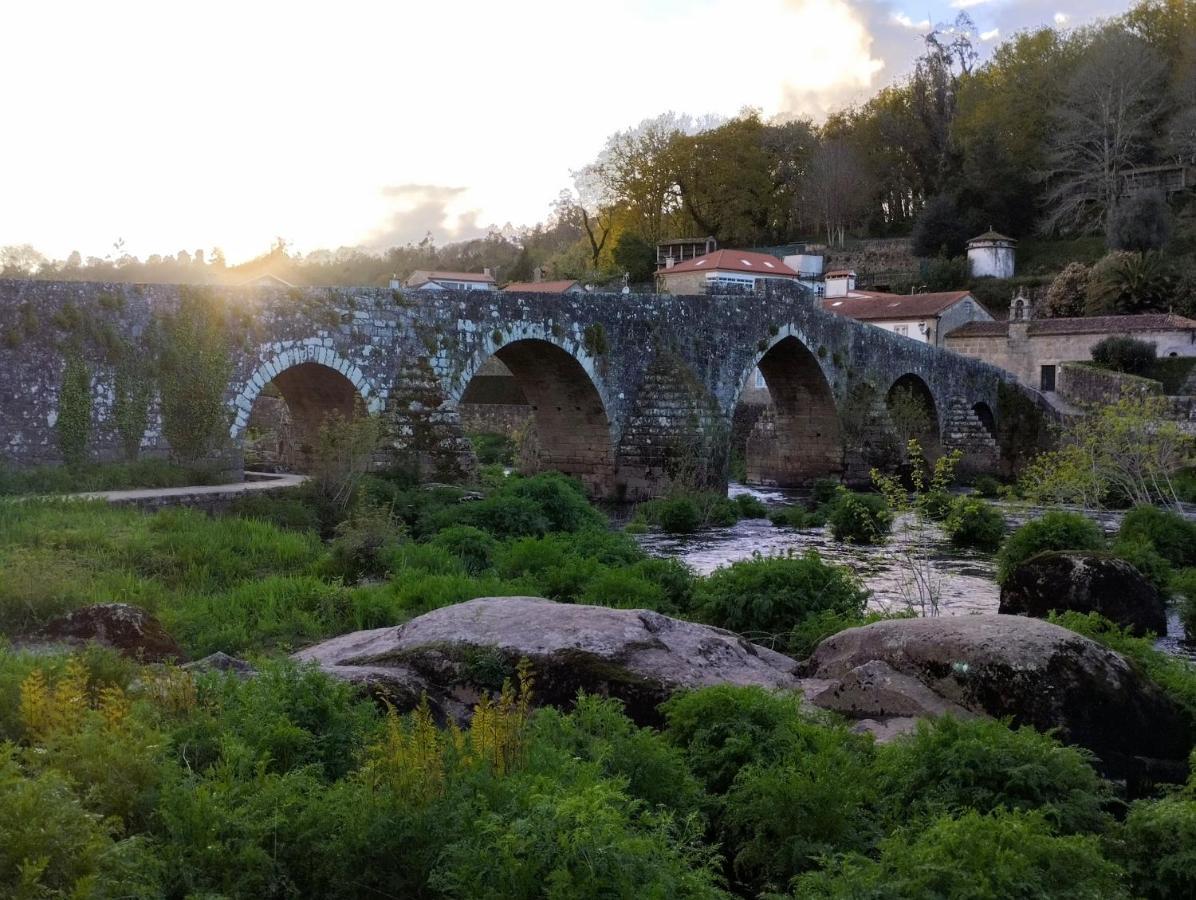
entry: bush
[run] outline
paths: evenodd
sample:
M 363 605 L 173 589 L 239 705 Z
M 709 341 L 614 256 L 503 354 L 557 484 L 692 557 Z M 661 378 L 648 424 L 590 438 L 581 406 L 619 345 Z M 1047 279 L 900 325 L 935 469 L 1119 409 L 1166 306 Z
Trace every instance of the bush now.
M 1114 251 L 1094 265 L 1089 279 L 1085 315 L 1131 314 L 1149 312 L 1166 312 L 1174 303 L 1183 288 L 1168 260 L 1158 252 L 1136 253 Z
M 1104 534 L 1096 522 L 1080 514 L 1057 510 L 1052 510 L 1018 528 L 1005 541 L 998 555 L 997 580 L 999 584 L 1004 584 L 1020 564 L 1036 554 L 1046 551 L 1099 551 L 1105 548 Z
M 476 456 L 480 465 L 492 465 L 496 464 L 510 466 L 514 464 L 515 453 L 516 449 L 515 443 L 508 435 L 486 432 L 474 434 L 468 436 Z
M 1112 842 L 1113 856 L 1126 868 L 1134 896 L 1155 900 L 1177 900 L 1196 896 L 1196 801 L 1174 797 L 1157 800 L 1139 800 L 1132 805 L 1116 841 Z
M 1111 820 L 1103 808 L 1110 798 L 1109 786 L 1093 771 L 1087 751 L 1061 745 L 1056 739 L 1027 726 L 1014 729 L 1000 722 L 984 719 L 961 721 L 948 716 L 933 720 L 918 721 L 916 731 L 877 748 L 876 776 L 887 822 L 893 827 L 936 818 L 966 809 L 987 813 L 1002 809 L 1040 812 L 1056 831 L 1064 833 L 1101 832 Z
M 402 531 L 392 520 L 388 510 L 366 505 L 355 509 L 351 516 L 336 527 L 335 536 L 330 545 L 331 554 L 328 564 L 328 571 L 351 582 L 355 582 L 368 577 L 379 577 L 387 573 L 389 555 L 403 540 Z
M 948 258 L 957 257 L 963 254 L 968 236 L 966 228 L 952 199 L 944 194 L 929 199 L 915 221 L 912 234 L 912 254 L 922 258 L 944 257 Z
M 665 738 L 681 749 L 689 768 L 710 793 L 724 794 L 742 769 L 753 762 L 769 763 L 801 743 L 801 736 L 814 726 L 802 720 L 800 695 L 774 692 L 761 687 L 721 685 L 675 695 L 659 707 L 666 720 Z
M 739 518 L 767 518 L 768 510 L 764 503 L 751 494 L 741 493 L 732 498 Z
M 1086 298 L 1090 273 L 1089 267 L 1081 262 L 1071 261 L 1055 277 L 1051 283 L 1041 307 L 1042 318 L 1079 317 L 1084 315 Z
M 1152 544 L 1140 537 L 1125 538 L 1119 537 L 1109 549 L 1112 555 L 1129 563 L 1165 598 L 1170 595 L 1173 572 L 1170 562 L 1157 552 Z
M 1111 336 L 1103 339 L 1091 348 L 1091 358 L 1097 365 L 1114 371 L 1137 375 L 1146 375 L 1157 361 L 1157 347 L 1155 343 L 1122 336 Z
M 1111 900 L 1127 896 L 1119 883 L 1120 870 L 1101 856 L 1097 838 L 1086 836 L 1055 836 L 1041 814 L 1001 810 L 985 815 L 969 810 L 957 818 L 941 817 L 924 830 L 904 830 L 883 841 L 876 861 L 854 854 L 834 860 L 824 871 L 804 875 L 796 885 L 795 898 L 922 898 L 937 897 L 1014 900 Z
M 720 568 L 698 583 L 696 594 L 700 614 L 705 621 L 784 651 L 791 645 L 794 630 L 809 616 L 826 611 L 849 615 L 862 615 L 868 594 L 848 568 L 824 562 L 815 551 L 796 557 L 756 557 Z
M 814 482 L 811 494 L 811 502 L 815 507 L 830 504 L 834 502 L 842 485 L 837 479 L 821 478 Z
M 954 502 L 945 522 L 945 530 L 954 546 L 973 548 L 988 551 L 995 551 L 999 548 L 1007 529 L 1004 517 L 1000 511 L 984 501 L 970 497 L 962 497 Z
M 973 490 L 979 496 L 986 499 L 996 499 L 1001 496 L 1002 486 L 1000 482 L 994 477 L 990 475 L 978 475 L 973 482 Z
M 893 517 L 883 495 L 852 492 L 841 489 L 829 512 L 828 521 L 832 534 L 837 540 L 861 544 L 876 544 L 884 542 L 891 530 Z
M 780 527 L 787 527 L 799 529 L 811 526 L 814 517 L 801 506 L 795 504 L 770 511 L 768 515 L 769 521 L 774 525 Z
M 1173 566 L 1182 567 L 1196 566 L 1196 523 L 1175 512 L 1141 504 L 1126 513 L 1118 533 L 1119 539 L 1140 539 L 1150 545 Z
M 954 498 L 947 490 L 932 490 L 920 497 L 920 505 L 922 510 L 930 520 L 942 522 L 946 520 L 952 509 Z
M 697 531 L 703 524 L 702 515 L 695 500 L 689 497 L 683 496 L 656 501 L 657 505 L 651 510 L 650 515 L 664 532 L 675 534 L 689 534 Z
M 462 561 L 465 569 L 470 575 L 477 575 L 491 568 L 498 543 L 490 534 L 471 526 L 460 525 L 447 528 L 438 533 L 430 542 L 432 546 L 443 548 Z

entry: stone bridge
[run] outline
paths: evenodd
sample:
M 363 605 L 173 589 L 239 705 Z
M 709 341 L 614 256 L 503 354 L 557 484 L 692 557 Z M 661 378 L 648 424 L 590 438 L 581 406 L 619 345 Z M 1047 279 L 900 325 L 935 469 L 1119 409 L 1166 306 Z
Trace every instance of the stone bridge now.
M 731 416 L 758 368 L 772 399 L 747 443 L 749 480 L 786 487 L 829 475 L 855 479 L 914 430 L 933 449 L 959 447 L 973 470 L 990 469 L 997 463 L 998 385 L 1010 377 L 999 369 L 823 311 L 803 293 L 713 296 L 585 294 L 557 295 L 482 292 L 406 293 L 377 288 L 200 287 L 0 280 L 0 463 L 13 466 L 62 461 L 64 376 L 72 365 L 76 393 L 83 371 L 91 398 L 84 412 L 87 458 L 99 460 L 170 453 L 156 373 L 161 365 L 163 324 L 180 318 L 179 309 L 203 308 L 224 358 L 219 450 L 236 467 L 255 399 L 270 383 L 283 397 L 306 447 L 331 410 L 349 414 L 361 404 L 382 417 L 389 452 L 420 465 L 422 477 L 443 480 L 467 478 L 476 464 L 460 423 L 459 408 L 474 375 L 494 357 L 517 383 L 534 420 L 537 465 L 577 475 L 595 496 L 629 500 L 658 495 L 676 480 L 715 485 L 726 484 Z M 916 398 L 928 414 L 924 423 L 903 428 L 894 397 Z M 131 383 L 143 385 L 143 418 L 129 415 Z

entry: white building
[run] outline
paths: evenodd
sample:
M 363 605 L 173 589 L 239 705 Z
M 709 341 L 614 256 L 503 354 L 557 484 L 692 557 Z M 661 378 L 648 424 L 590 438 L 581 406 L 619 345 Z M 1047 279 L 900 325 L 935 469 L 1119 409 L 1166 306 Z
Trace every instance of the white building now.
M 972 239 L 967 242 L 967 255 L 969 272 L 971 277 L 1013 278 L 1015 268 L 1015 239 L 1000 234 L 991 230 Z
M 970 292 L 963 291 L 902 295 L 879 292 L 852 291 L 846 296 L 832 297 L 828 294 L 823 301 L 823 310 L 856 319 L 905 337 L 942 347 L 943 336 L 967 323 L 977 321 L 992 321 L 992 317 Z
M 848 297 L 855 291 L 857 280 L 857 273 L 852 270 L 833 270 L 827 272 L 824 277 L 824 297 L 829 298 Z
M 417 270 L 401 285 L 409 289 L 424 290 L 494 291 L 498 288 L 492 274 L 488 269 L 481 273 L 471 273 Z M 390 285 L 392 289 L 398 289 L 400 285 L 396 279 L 392 279 Z

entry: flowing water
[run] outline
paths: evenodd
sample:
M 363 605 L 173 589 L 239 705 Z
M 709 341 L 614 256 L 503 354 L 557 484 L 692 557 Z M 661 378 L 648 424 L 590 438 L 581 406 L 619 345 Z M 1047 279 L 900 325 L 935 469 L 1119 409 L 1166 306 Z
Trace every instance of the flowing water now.
M 928 613 L 911 578 L 911 558 L 925 560 L 923 567 L 936 594 L 939 615 L 960 615 L 998 612 L 1000 591 L 995 579 L 994 555 L 952 547 L 936 523 L 920 526 L 907 517 L 897 520 L 889 543 L 879 546 L 855 546 L 834 540 L 827 528 L 794 529 L 774 526 L 766 519 L 745 519 L 730 527 L 709 528 L 692 535 L 670 535 L 655 531 L 636 536 L 647 553 L 678 558 L 700 575 L 708 574 L 717 568 L 752 556 L 798 554 L 814 549 L 826 560 L 841 563 L 853 569 L 871 592 L 870 607 L 882 611 Z M 732 483 L 729 495 L 750 494 L 771 508 L 800 502 L 805 495 L 794 491 L 756 488 Z M 1169 615 L 1169 633 L 1158 641 L 1159 650 L 1196 659 L 1196 648 L 1182 643 L 1183 631 L 1174 610 Z M 1012 529 L 1043 511 L 1029 506 L 998 504 Z M 1114 532 L 1120 524 L 1121 513 L 1085 511 L 1108 532 Z

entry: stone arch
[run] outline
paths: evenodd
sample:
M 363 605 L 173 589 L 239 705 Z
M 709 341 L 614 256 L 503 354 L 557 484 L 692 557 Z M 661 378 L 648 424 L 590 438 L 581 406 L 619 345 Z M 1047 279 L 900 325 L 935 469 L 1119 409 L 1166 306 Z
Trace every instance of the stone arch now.
M 757 368 L 761 372 L 769 395 L 768 406 L 749 434 L 746 445 L 746 468 L 748 482 L 784 486 L 802 486 L 824 477 L 841 476 L 843 469 L 843 444 L 841 423 L 833 389 L 821 362 L 798 333 L 786 329 L 779 333 L 773 343 L 759 354 L 741 377 L 737 399 L 747 387 Z
M 574 353 L 554 340 L 535 334 L 515 333 L 501 344 L 487 336 L 485 347 L 459 381 L 453 399 L 456 405 L 465 397 L 472 379 L 492 355 L 510 372 L 531 413 L 530 428 L 534 430 L 529 449 L 522 456 L 519 467 L 525 472 L 556 470 L 579 478 L 593 496 L 610 496 L 614 490 L 614 440 L 606 402 L 591 360 Z
M 319 429 L 330 415 L 337 413 L 347 418 L 362 409 L 375 414 L 382 408 L 383 399 L 357 367 L 320 343 L 297 345 L 282 352 L 260 365 L 246 381 L 234 397 L 235 415 L 229 434 L 236 446 L 241 447 L 254 405 L 266 386 L 272 383 L 281 395 L 289 415 L 296 466 L 301 470 L 307 468 Z
M 908 371 L 893 382 L 886 394 L 886 404 L 893 429 L 902 448 L 910 438 L 917 438 L 927 459 L 932 461 L 942 454 L 942 435 L 940 412 L 933 392 L 922 377 Z

